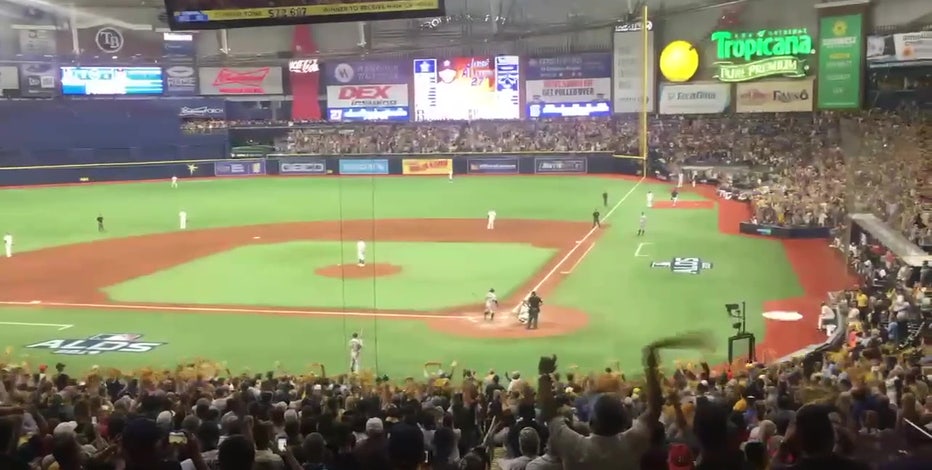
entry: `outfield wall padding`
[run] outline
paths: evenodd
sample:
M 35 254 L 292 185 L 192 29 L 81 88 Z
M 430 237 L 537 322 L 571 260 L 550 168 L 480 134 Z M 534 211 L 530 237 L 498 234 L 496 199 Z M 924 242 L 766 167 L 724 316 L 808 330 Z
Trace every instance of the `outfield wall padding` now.
M 530 154 L 397 155 L 328 156 L 304 154 L 272 154 L 265 158 L 184 161 L 170 162 L 144 162 L 0 168 L 0 186 L 17 186 L 168 179 L 175 175 L 180 178 L 199 177 L 248 177 L 269 175 L 302 176 L 313 175 L 404 175 L 417 178 L 417 165 L 404 164 L 404 160 L 431 160 L 430 164 L 424 164 L 425 175 L 447 174 L 445 161 L 449 161 L 456 175 L 535 175 L 640 174 L 641 160 L 615 157 L 609 154 L 579 154 L 534 153 Z

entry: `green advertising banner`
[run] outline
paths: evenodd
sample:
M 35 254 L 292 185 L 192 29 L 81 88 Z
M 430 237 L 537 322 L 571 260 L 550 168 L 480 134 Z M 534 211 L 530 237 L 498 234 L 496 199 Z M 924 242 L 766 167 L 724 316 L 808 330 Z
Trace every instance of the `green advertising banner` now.
M 825 16 L 820 19 L 819 42 L 819 66 L 817 78 L 818 88 L 817 108 L 822 109 L 849 109 L 861 107 L 862 44 L 863 38 L 862 31 L 863 15 L 859 14 L 839 16 Z

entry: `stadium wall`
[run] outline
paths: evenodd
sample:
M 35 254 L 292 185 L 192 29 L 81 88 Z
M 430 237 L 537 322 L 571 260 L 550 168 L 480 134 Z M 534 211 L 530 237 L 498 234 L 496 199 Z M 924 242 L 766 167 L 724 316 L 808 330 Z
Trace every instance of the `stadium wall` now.
M 606 153 L 523 153 L 514 154 L 400 155 L 326 156 L 299 154 L 274 154 L 264 158 L 209 160 L 186 160 L 14 167 L 0 167 L 0 186 L 19 186 L 169 179 L 174 176 L 181 178 L 214 178 L 273 176 L 374 176 L 385 175 L 408 176 L 447 176 L 451 167 L 456 175 L 544 175 L 637 174 L 641 167 L 641 159 L 621 158 Z

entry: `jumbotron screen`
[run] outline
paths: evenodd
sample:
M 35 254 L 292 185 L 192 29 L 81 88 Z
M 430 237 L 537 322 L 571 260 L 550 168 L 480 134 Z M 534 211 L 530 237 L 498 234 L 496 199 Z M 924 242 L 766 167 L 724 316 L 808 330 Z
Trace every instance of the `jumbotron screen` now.
M 328 23 L 405 18 L 419 18 L 445 15 L 444 0 L 165 0 L 171 30 L 194 30 L 235 28 L 310 23 Z
M 458 57 L 443 59 L 415 59 L 413 63 L 414 103 L 414 117 L 416 121 L 497 119 L 519 119 L 521 115 L 520 86 L 520 60 L 518 56 Z

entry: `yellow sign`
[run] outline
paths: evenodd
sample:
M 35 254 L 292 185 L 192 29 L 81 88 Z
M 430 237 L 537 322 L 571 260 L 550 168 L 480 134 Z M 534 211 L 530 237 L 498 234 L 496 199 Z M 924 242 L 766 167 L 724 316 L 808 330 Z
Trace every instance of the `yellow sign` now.
M 661 54 L 659 64 L 661 72 L 666 79 L 671 82 L 685 82 L 691 79 L 695 74 L 699 66 L 699 57 L 698 52 L 692 44 L 683 40 L 678 40 L 672 42 L 665 47 Z
M 226 10 L 202 10 L 201 13 L 207 16 L 208 21 L 231 21 L 265 19 L 275 19 L 298 18 L 317 16 L 328 16 L 406 12 L 426 10 L 432 10 L 440 8 L 440 0 L 409 0 L 403 1 L 389 0 L 358 3 L 340 3 L 285 7 L 232 9 Z
M 404 175 L 447 175 L 452 169 L 452 159 L 404 159 L 402 163 Z

